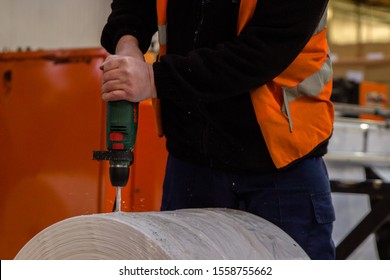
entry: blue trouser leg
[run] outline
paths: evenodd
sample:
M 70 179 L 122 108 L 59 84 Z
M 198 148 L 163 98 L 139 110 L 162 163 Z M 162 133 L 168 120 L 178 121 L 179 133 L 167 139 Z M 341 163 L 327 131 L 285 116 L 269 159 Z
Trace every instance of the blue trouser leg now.
M 218 171 L 202 166 L 197 165 L 180 160 L 173 157 L 169 156 L 167 161 L 166 172 L 163 189 L 163 196 L 161 210 L 172 210 L 184 208 L 204 208 L 209 207 L 238 208 L 238 196 L 230 187 L 230 179 Z
M 277 225 L 291 236 L 307 253 L 311 259 L 335 259 L 335 248 L 331 237 L 333 224 L 335 216 L 331 199 L 329 182 L 326 169 L 322 158 L 306 159 L 290 168 L 271 174 L 236 174 L 217 170 L 183 161 L 169 155 L 163 193 L 162 210 L 171 210 L 183 208 L 195 208 L 216 207 L 240 209 L 260 216 Z

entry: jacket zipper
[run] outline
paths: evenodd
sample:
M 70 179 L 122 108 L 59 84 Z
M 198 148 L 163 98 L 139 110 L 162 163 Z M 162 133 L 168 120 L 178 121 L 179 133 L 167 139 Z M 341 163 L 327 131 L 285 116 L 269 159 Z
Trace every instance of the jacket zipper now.
M 202 151 L 204 155 L 204 156 L 208 157 L 209 155 L 209 125 L 206 121 L 204 124 L 202 135 Z
M 194 49 L 198 46 L 199 40 L 200 31 L 203 25 L 205 15 L 206 7 L 210 0 L 202 0 L 201 3 L 199 18 L 197 26 L 194 33 L 193 45 Z M 205 120 L 201 137 L 201 149 L 205 157 L 206 156 L 207 158 L 209 151 L 208 147 L 209 137 L 209 124 Z
M 194 34 L 194 48 L 196 48 L 198 43 L 199 38 L 199 34 L 204 21 L 205 12 L 206 8 L 206 4 L 208 4 L 210 0 L 202 0 L 201 3 L 200 16 L 198 24 Z

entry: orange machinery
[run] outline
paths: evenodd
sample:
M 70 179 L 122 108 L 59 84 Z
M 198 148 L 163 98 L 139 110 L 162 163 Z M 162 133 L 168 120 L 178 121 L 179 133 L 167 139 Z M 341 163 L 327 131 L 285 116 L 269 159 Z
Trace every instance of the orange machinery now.
M 12 259 L 25 243 L 41 230 L 58 221 L 74 216 L 112 211 L 115 198 L 115 189 L 111 187 L 108 175 L 108 163 L 92 161 L 92 151 L 105 149 L 105 105 L 101 100 L 101 73 L 99 66 L 108 54 L 102 49 L 97 49 L 82 49 L 24 52 L 0 53 L 0 73 L 2 81 L 0 85 L 0 259 Z M 122 211 L 154 211 L 159 210 L 166 157 L 165 140 L 157 137 L 153 111 L 150 100 L 140 103 L 139 126 L 129 184 L 122 192 L 123 203 Z
M 382 109 L 388 109 L 388 99 L 389 94 L 388 87 L 386 84 L 374 82 L 366 81 L 361 81 L 359 89 L 359 104 L 362 106 L 378 110 L 379 111 Z M 379 120 L 385 120 L 385 117 L 377 115 L 361 114 L 360 118 L 364 119 Z

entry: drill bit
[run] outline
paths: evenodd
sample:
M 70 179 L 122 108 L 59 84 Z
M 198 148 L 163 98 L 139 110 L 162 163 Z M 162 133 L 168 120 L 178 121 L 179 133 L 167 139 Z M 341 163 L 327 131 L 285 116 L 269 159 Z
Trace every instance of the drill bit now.
M 121 187 L 116 187 L 116 197 L 115 208 L 115 212 L 121 212 L 121 205 L 122 201 L 121 196 Z

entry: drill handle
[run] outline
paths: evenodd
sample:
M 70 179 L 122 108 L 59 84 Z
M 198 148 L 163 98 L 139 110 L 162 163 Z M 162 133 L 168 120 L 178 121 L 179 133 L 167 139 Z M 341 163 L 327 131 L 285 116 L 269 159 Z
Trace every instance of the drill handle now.
M 106 130 L 106 141 L 108 150 L 133 150 L 135 144 L 138 125 L 138 103 L 134 103 L 127 101 L 122 100 L 120 101 L 111 101 L 107 103 Z

